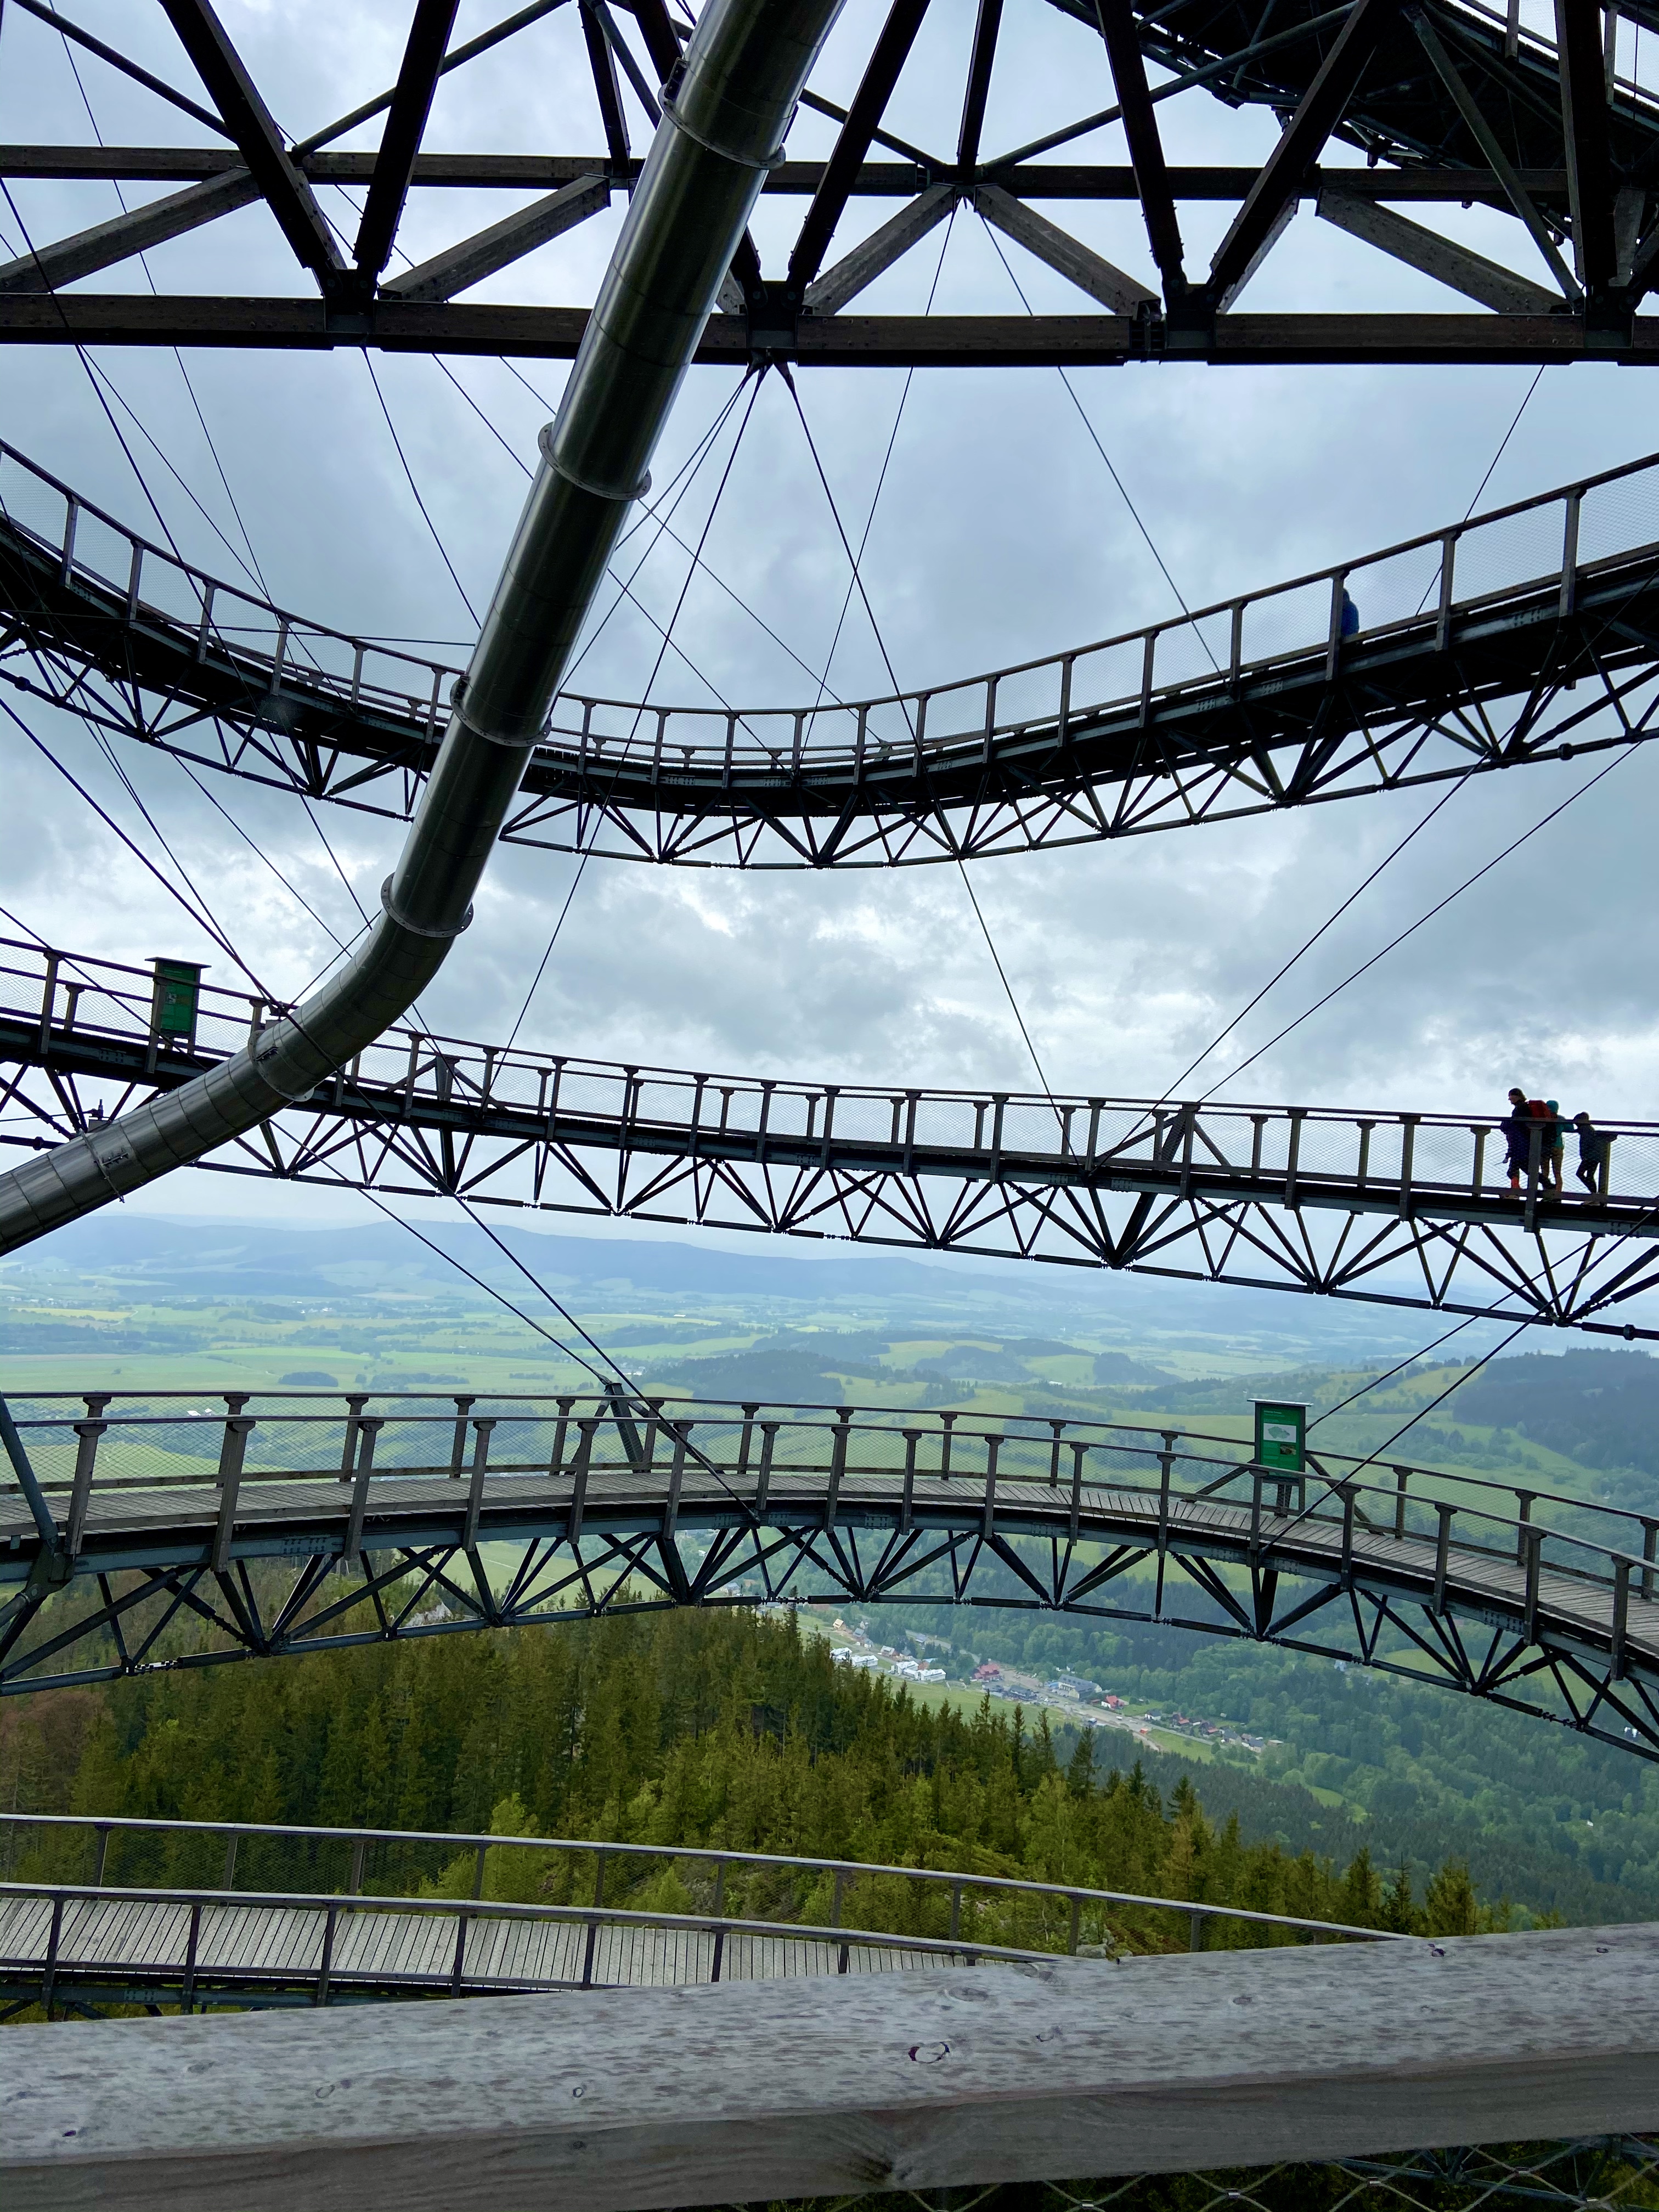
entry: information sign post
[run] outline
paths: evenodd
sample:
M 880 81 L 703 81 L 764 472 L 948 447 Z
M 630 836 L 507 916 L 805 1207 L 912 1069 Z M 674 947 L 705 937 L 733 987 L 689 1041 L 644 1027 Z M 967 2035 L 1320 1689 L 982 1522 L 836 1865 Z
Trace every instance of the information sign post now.
M 203 965 L 179 960 L 159 957 L 153 959 L 152 1037 L 158 1043 L 164 1041 L 190 1051 L 194 1046 Z
M 1287 1510 L 1292 1480 L 1300 1487 L 1305 1471 L 1307 1408 L 1304 1403 L 1255 1400 L 1255 1464 L 1261 1469 L 1279 1478 L 1279 1511 Z

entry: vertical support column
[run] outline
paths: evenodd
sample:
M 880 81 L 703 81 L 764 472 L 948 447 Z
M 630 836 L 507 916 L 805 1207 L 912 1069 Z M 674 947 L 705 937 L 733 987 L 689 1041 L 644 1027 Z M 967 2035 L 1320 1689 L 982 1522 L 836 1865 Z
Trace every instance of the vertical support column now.
M 1002 1437 L 999 1435 L 988 1435 L 985 1439 L 987 1449 L 987 1475 L 983 1504 L 982 1538 L 988 1542 L 994 1537 L 994 1513 L 997 1467 Z
M 348 1412 L 344 1432 L 338 1478 L 343 1484 L 352 1481 L 357 1457 L 358 1431 L 362 1417 L 362 1409 L 368 1400 L 368 1394 L 347 1394 Z
M 216 1480 L 220 1502 L 210 1561 L 215 1573 L 224 1573 L 229 1565 L 238 1495 L 245 1457 L 247 1437 L 256 1425 L 255 1419 L 235 1412 L 226 1420 Z M 228 1394 L 227 1402 L 239 1407 L 246 1401 L 246 1394 Z
M 74 1425 L 78 1442 L 64 1547 L 71 1559 L 80 1554 L 100 1440 L 109 1425 L 100 1417 L 112 1394 L 88 1393 L 85 1398 L 88 1419 Z
M 357 1420 L 358 1455 L 346 1535 L 342 1557 L 343 1565 L 355 1566 L 362 1555 L 362 1537 L 378 1430 L 384 1425 L 381 1418 L 362 1416 Z
M 566 1540 L 574 1552 L 581 1533 L 594 1436 L 599 1425 L 600 1416 L 578 1418 L 579 1442 L 572 1471 L 572 1493 L 566 1528 Z
M 477 1417 L 473 1422 L 475 1438 L 471 1478 L 463 1528 L 462 1547 L 468 1552 L 475 1549 L 491 1436 L 497 1417 Z
M 911 1532 L 914 1503 L 914 1490 L 917 1445 L 921 1431 L 912 1429 L 907 1429 L 902 1431 L 905 1445 L 905 1455 L 899 1532 L 901 1535 L 908 1535 Z
M 1627 1558 L 1620 1557 L 1615 1560 L 1613 1596 L 1610 1679 L 1616 1683 L 1625 1676 L 1631 1564 Z
M 836 1525 L 840 1490 L 845 1470 L 853 1408 L 837 1408 L 837 1425 L 832 1437 L 830 1465 L 823 1525 L 826 1531 Z
M 575 1401 L 574 1396 L 566 1395 L 556 1398 L 557 1415 L 548 1471 L 550 1480 L 556 1480 L 561 1471 L 571 1410 Z
M 1535 1642 L 1543 1532 L 1535 1527 L 1527 1531 L 1524 1559 L 1525 1576 L 1525 1629 L 1528 1643 Z
M 1083 1484 L 1084 1461 L 1089 1448 L 1088 1442 L 1074 1442 L 1070 1445 L 1073 1455 L 1073 1464 L 1069 1527 L 1069 1538 L 1073 1544 L 1078 1540 L 1079 1530 L 1081 1492 Z
M 754 1511 L 757 1520 L 763 1519 L 767 1510 L 776 1437 L 780 1424 L 775 1420 L 762 1423 L 762 1449 L 757 1484 Z
M 1434 1585 L 1431 1609 L 1437 1617 L 1445 1613 L 1445 1594 L 1452 1524 L 1456 1509 L 1455 1505 L 1439 1502 L 1436 1506 L 1438 1518 Z

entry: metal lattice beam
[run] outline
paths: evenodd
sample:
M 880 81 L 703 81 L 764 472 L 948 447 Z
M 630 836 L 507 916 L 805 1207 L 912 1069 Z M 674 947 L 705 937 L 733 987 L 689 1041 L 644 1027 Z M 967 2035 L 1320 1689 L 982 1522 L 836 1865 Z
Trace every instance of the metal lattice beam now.
M 631 1068 L 394 1030 L 305 1098 L 215 1156 L 222 1171 L 541 1211 L 860 1242 L 1206 1280 L 1635 1338 L 1659 1335 L 1624 1319 L 1632 1299 L 1659 1286 L 1659 1127 L 1609 1123 L 1611 1163 L 1593 1193 L 1559 1200 L 1545 1182 L 1540 1130 L 1513 1195 L 1495 1122 L 1452 1115 L 867 1088 Z M 0 1036 L 6 1147 L 47 1150 L 206 1070 L 258 1029 L 272 1010 L 234 992 L 206 993 L 197 1036 L 181 1041 L 155 1030 L 149 972 L 14 943 L 5 948 Z
M 1646 740 L 1659 708 L 1659 544 L 1637 544 L 1651 460 L 1140 632 L 896 699 L 711 711 L 562 696 L 503 832 L 511 842 L 687 866 L 904 866 L 1147 834 L 1517 767 Z M 21 471 L 16 500 L 38 526 L 0 520 L 0 682 L 195 763 L 360 808 L 407 814 L 436 753 L 442 705 L 459 672 L 328 630 L 190 569 L 0 444 L 0 491 Z M 599 205 L 605 186 L 596 178 L 508 221 L 507 228 Z M 1458 581 L 1465 544 L 1480 548 L 1479 592 L 1466 605 Z M 98 516 L 99 568 L 76 536 L 82 514 Z M 1345 641 L 1338 619 L 1345 591 L 1360 607 L 1362 630 Z M 1553 573 L 1532 574 L 1544 535 L 1562 549 Z M 1505 544 L 1515 548 L 1510 587 L 1496 586 Z
M 336 1403 L 235 1391 L 216 1480 L 167 1460 L 171 1428 L 155 1394 L 100 1394 L 91 1431 L 73 1407 L 26 1406 L 18 1425 L 64 1534 L 57 1595 L 32 1575 L 41 1541 L 22 1505 L 0 1491 L 0 1585 L 17 1593 L 0 1613 L 0 1689 L 8 1693 L 139 1673 L 169 1662 L 294 1656 L 369 1641 L 543 1623 L 637 1607 L 814 1601 L 988 1606 L 1146 1622 L 1296 1650 L 1430 1680 L 1509 1710 L 1537 1714 L 1647 1759 L 1659 1758 L 1659 1524 L 1650 1517 L 1403 1465 L 1385 1471 L 1321 1451 L 1301 1478 L 1265 1472 L 1225 1437 L 1054 1417 L 773 1407 L 573 1393 L 499 1411 L 475 1396 L 352 1395 Z

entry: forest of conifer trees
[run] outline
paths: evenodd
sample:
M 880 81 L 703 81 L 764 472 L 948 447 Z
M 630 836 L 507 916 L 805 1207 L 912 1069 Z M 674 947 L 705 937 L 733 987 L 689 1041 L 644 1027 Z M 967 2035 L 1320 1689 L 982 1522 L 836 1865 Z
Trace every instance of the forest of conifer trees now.
M 1030 1729 L 1022 1711 L 927 1710 L 895 1684 L 835 1668 L 826 1644 L 801 1635 L 793 1619 L 678 1611 L 532 1631 L 437 1638 L 308 1657 L 163 1673 L 100 1689 L 56 1692 L 10 1716 L 12 1794 L 30 1809 L 157 1818 L 541 1836 L 855 1860 L 1172 1897 L 1364 1927 L 1456 1935 L 1510 1924 L 1508 1904 L 1482 1906 L 1461 1863 L 1425 1869 L 1379 1869 L 1363 1849 L 1345 1868 L 1208 1820 L 1188 1778 L 1165 1798 L 1143 1771 L 1098 1772 L 1091 1735 L 1056 1744 L 1045 1716 Z M 725 1910 L 752 1917 L 822 1922 L 829 1917 L 830 1879 L 793 1869 L 732 1869 Z M 639 1856 L 607 1875 L 606 1902 L 665 1911 L 708 1910 L 713 1890 L 696 1861 Z M 366 1887 L 379 1893 L 471 1890 L 476 1854 L 388 1843 L 370 1855 Z M 109 1881 L 214 1881 L 223 1846 L 210 1838 L 115 1837 Z M 842 1901 L 847 1924 L 942 1934 L 945 1893 L 878 1876 L 856 1882 Z M 570 1901 L 593 1875 L 591 1856 L 491 1851 L 485 1893 Z M 332 1847 L 248 1844 L 237 1865 L 240 1887 L 337 1887 Z M 989 1894 L 970 1930 L 981 1941 L 1063 1948 L 1063 1905 Z M 1085 1922 L 1085 1940 L 1144 1949 L 1187 1942 L 1186 1917 L 1115 1908 Z M 21 1877 L 71 1873 L 80 1837 L 15 1835 L 7 1847 Z M 1246 1924 L 1213 1922 L 1211 1943 L 1260 1942 Z

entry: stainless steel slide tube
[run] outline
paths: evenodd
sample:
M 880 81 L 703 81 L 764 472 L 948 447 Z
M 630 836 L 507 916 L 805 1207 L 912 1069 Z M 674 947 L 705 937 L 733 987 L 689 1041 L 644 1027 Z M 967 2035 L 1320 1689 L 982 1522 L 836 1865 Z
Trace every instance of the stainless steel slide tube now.
M 373 930 L 361 952 L 292 1014 L 273 1022 L 251 1046 L 206 1074 L 0 1177 L 0 1252 L 12 1249 L 211 1152 L 306 1094 L 404 1013 L 440 968 L 460 930 L 630 503 L 644 488 L 650 457 L 817 52 L 842 0 L 708 0 L 677 76 L 554 423 L 541 436 L 542 459 L 466 674 L 457 686 L 446 737 Z

